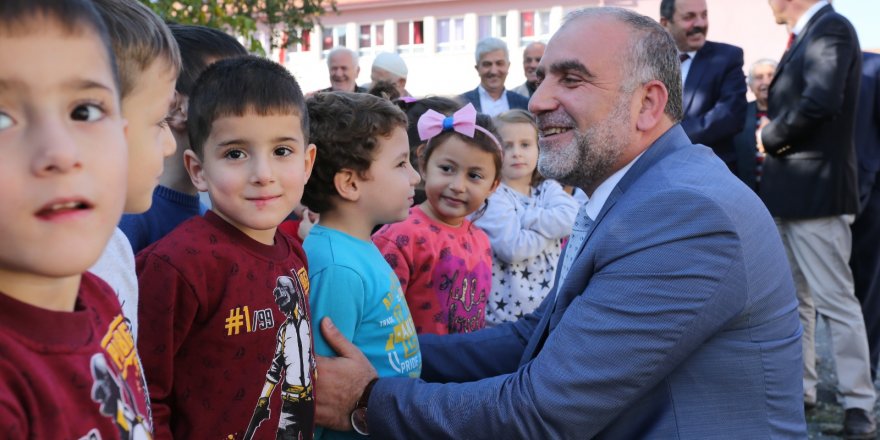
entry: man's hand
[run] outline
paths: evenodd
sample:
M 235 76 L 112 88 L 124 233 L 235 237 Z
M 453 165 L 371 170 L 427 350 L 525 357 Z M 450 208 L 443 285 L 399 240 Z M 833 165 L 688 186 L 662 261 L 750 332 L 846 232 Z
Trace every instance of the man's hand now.
M 339 357 L 329 357 L 317 356 L 317 365 L 318 371 L 316 383 L 316 424 L 340 431 L 351 431 L 350 415 L 366 386 L 372 379 L 377 377 L 377 372 L 359 349 L 348 341 L 338 330 L 329 318 L 325 317 L 320 323 L 322 335 L 330 347 L 337 353 Z

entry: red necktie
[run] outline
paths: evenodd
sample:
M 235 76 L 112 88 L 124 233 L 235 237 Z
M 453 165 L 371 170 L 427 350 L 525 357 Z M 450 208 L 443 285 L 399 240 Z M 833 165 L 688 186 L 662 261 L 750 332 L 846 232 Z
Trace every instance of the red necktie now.
M 682 53 L 679 55 L 680 61 L 680 62 L 684 62 L 690 58 L 690 55 L 687 53 Z
M 796 38 L 796 36 L 794 33 L 790 33 L 786 48 L 786 51 L 790 49 Z

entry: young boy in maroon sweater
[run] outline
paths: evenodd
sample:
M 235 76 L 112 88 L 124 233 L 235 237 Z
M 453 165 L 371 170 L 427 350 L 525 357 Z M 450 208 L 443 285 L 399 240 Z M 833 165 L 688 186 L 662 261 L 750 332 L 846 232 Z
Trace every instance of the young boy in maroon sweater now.
M 0 437 L 7 439 L 110 439 L 149 438 L 152 433 L 148 401 L 134 343 L 115 294 L 106 283 L 85 271 L 99 258 L 119 219 L 125 202 L 126 150 L 123 121 L 120 114 L 119 89 L 106 27 L 90 2 L 83 0 L 4 0 L 0 2 L 0 162 L 0 354 Z
M 188 128 L 191 150 L 185 151 L 185 164 L 195 187 L 209 194 L 213 208 L 203 216 L 192 218 L 137 255 L 136 261 L 141 295 L 138 345 L 148 380 L 157 438 L 268 439 L 311 439 L 313 434 L 315 357 L 313 353 L 308 304 L 308 278 L 303 250 L 297 241 L 276 229 L 300 200 L 315 157 L 315 146 L 308 144 L 308 116 L 300 86 L 284 67 L 258 57 L 245 57 L 218 61 L 203 72 L 189 97 Z

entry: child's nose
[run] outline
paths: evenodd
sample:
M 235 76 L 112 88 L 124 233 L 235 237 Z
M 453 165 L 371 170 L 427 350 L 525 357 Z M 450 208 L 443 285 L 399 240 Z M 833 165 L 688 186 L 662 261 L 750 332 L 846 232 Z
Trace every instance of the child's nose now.
M 76 168 L 82 168 L 80 149 L 62 121 L 58 120 L 45 120 L 38 124 L 34 124 L 30 135 L 35 137 L 33 145 L 39 146 L 35 150 L 32 164 L 34 173 L 40 175 L 55 173 L 64 173 Z

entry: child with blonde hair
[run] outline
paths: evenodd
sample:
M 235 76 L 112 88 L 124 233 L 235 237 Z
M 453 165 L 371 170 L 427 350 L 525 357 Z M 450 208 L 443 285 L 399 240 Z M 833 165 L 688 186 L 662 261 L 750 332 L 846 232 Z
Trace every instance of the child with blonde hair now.
M 152 431 L 147 396 L 133 338 L 113 290 L 102 280 L 86 271 L 102 253 L 126 204 L 126 143 L 110 40 L 104 24 L 92 2 L 83 0 L 4 0 L 0 2 L 0 108 L 0 189 L 0 353 L 0 437 L 7 439 L 91 439 L 150 438 Z
M 537 126 L 533 116 L 524 110 L 515 109 L 504 113 L 494 118 L 504 147 L 501 185 L 490 198 L 488 210 L 474 222 L 488 234 L 493 252 L 493 278 L 491 294 L 487 306 L 487 320 L 489 325 L 515 320 L 536 309 L 553 286 L 556 268 L 562 249 L 562 240 L 571 233 L 578 206 L 574 199 L 556 181 L 544 179 L 537 170 L 538 155 Z

